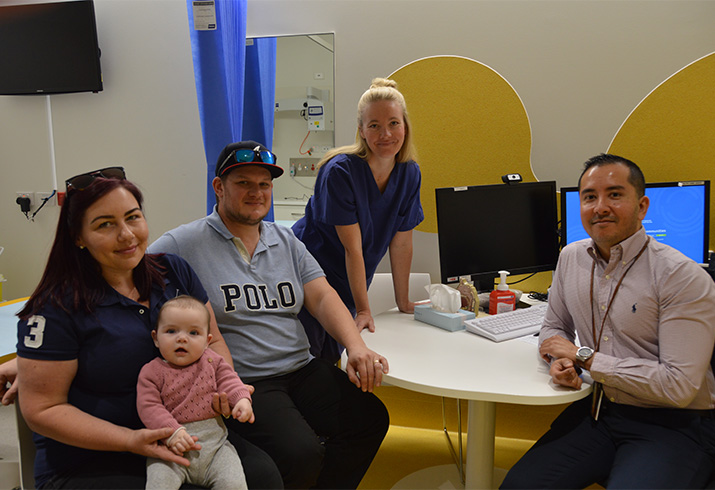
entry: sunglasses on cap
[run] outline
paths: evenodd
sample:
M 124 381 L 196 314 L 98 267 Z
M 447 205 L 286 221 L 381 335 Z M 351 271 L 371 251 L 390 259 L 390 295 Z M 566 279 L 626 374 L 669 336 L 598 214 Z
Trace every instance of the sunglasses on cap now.
M 125 172 L 123 167 L 109 167 L 101 169 L 77 175 L 66 180 L 66 191 L 74 190 L 72 189 L 81 191 L 90 186 L 96 178 L 116 179 L 123 180 L 126 178 Z
M 271 152 L 266 150 L 264 151 L 259 150 L 259 146 L 253 149 L 238 149 L 231 152 L 221 164 L 218 174 L 221 175 L 230 166 L 236 163 L 264 163 L 274 165 L 276 164 L 276 156 Z

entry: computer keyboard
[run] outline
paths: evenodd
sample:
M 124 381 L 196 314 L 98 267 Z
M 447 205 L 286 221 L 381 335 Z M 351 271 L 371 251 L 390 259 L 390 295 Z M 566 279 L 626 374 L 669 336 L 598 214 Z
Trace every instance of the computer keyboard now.
M 467 331 L 483 336 L 497 342 L 528 335 L 536 333 L 540 330 L 548 304 L 546 303 L 539 303 L 530 307 L 488 316 L 478 317 L 464 322 Z

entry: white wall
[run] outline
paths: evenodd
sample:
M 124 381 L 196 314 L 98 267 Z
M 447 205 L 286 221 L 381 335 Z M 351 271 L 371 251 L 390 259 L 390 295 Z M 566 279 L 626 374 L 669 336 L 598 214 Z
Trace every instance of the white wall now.
M 336 65 L 335 114 L 336 145 L 353 142 L 355 104 L 374 76 L 384 76 L 417 59 L 434 55 L 461 55 L 485 63 L 505 77 L 522 97 L 532 123 L 533 141 L 532 163 L 537 177 L 570 186 L 575 182 L 580 162 L 607 147 L 623 120 L 644 96 L 675 71 L 710 52 L 715 45 L 715 2 L 708 0 L 622 1 L 504 0 L 353 0 L 248 0 L 248 36 L 259 36 L 335 32 Z M 122 164 L 145 191 L 152 236 L 205 214 L 204 157 L 194 85 L 185 0 L 95 0 L 105 84 L 104 93 L 52 96 L 58 179 L 101 166 Z M 0 259 L 0 271 L 8 280 L 3 290 L 7 299 L 30 294 L 41 273 L 54 229 L 58 208 L 42 211 L 34 223 L 27 222 L 14 202 L 14 191 L 45 191 L 51 188 L 48 135 L 44 97 L 0 97 L 0 245 L 6 248 Z M 418 236 L 415 263 L 430 262 L 437 253 Z
M 51 96 L 52 113 L 59 189 L 64 191 L 64 179 L 78 173 L 111 165 L 124 165 L 129 177 L 144 190 L 146 201 L 146 211 L 153 238 L 166 229 L 203 215 L 205 208 L 205 163 L 193 74 L 186 3 L 178 0 L 94 0 L 105 90 L 97 94 L 68 94 Z M 43 209 L 32 222 L 27 221 L 14 201 L 15 191 L 47 191 L 53 188 L 51 172 L 46 103 L 46 96 L 10 97 L 0 95 L 0 165 L 2 169 L 0 184 L 0 244 L 6 248 L 0 258 L 0 271 L 7 279 L 2 291 L 5 299 L 29 295 L 39 280 L 55 230 L 58 208 Z

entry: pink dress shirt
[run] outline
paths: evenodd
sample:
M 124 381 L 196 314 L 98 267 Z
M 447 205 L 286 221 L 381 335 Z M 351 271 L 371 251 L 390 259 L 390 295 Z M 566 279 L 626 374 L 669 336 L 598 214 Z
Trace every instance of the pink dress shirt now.
M 674 249 L 648 237 L 642 227 L 634 235 L 611 248 L 611 259 L 607 262 L 598 255 L 591 239 L 582 240 L 565 247 L 559 259 L 549 297 L 549 306 L 539 338 L 540 342 L 554 335 L 560 335 L 573 342 L 577 332 L 581 345 L 596 348 L 591 319 L 590 286 L 592 262 L 596 260 L 594 279 L 594 310 L 597 337 L 608 304 L 618 281 L 648 239 L 649 243 L 645 251 L 626 275 L 615 297 L 600 336 L 600 347 L 592 360 L 591 377 L 604 385 L 605 396 L 613 402 L 643 407 L 658 407 L 708 409 L 715 407 L 715 380 L 710 364 L 715 338 L 715 284 L 709 275 L 697 264 Z

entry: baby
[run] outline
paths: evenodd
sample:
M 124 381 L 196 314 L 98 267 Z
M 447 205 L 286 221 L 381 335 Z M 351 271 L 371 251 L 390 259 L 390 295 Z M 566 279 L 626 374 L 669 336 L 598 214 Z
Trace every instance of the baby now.
M 211 406 L 214 393 L 226 392 L 233 416 L 240 421 L 252 423 L 254 419 L 249 391 L 229 364 L 219 355 L 207 347 L 213 336 L 209 333 L 210 315 L 205 305 L 196 299 L 188 296 L 180 296 L 166 302 L 160 311 L 156 329 L 151 333 L 161 355 L 145 365 L 139 375 L 137 387 L 137 409 L 142 422 L 150 429 L 172 427 L 176 431 L 163 443 L 177 455 L 184 455 L 191 463 L 189 467 L 153 458 L 147 460 L 147 489 L 178 489 L 184 482 L 215 489 L 247 489 L 245 477 L 237 452 L 227 439 L 227 428 Z

